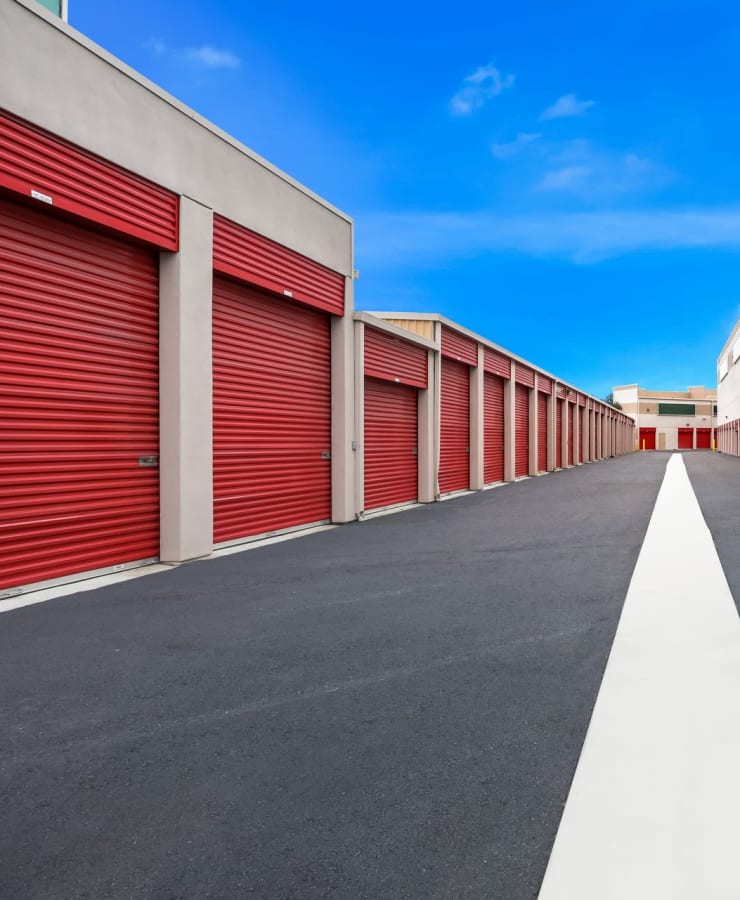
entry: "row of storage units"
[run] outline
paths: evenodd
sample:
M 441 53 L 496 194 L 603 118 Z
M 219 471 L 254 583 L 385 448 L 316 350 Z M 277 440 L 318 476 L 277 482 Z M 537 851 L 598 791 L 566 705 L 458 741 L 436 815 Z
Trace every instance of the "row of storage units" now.
M 720 452 L 731 455 L 740 456 L 740 418 L 720 425 L 716 429 L 716 449 Z
M 418 501 L 428 502 L 453 493 L 474 490 L 630 452 L 634 449 L 634 421 L 610 406 L 571 387 L 445 318 L 432 314 L 375 314 L 355 313 L 357 474 L 356 504 L 359 516 L 381 508 Z
M 10 113 L 0 114 L 0 597 L 68 579 L 161 560 L 175 563 L 209 554 L 214 548 L 317 523 L 350 521 L 369 512 L 555 470 L 631 451 L 633 420 L 437 315 L 395 318 L 353 312 L 351 268 L 327 265 L 227 216 Z

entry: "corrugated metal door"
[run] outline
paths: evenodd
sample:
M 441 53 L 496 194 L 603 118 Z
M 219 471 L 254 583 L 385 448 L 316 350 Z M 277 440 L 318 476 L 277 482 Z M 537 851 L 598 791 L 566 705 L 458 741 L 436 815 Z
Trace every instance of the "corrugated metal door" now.
M 158 400 L 158 265 L 155 253 L 0 200 L 0 588 L 33 583 L 155 557 L 159 555 Z
M 696 449 L 711 450 L 711 428 L 696 428 Z
M 538 391 L 538 405 L 537 409 L 538 415 L 537 446 L 538 468 L 538 472 L 547 472 L 548 443 L 548 414 L 549 396 Z
M 504 478 L 504 381 L 500 376 L 486 372 L 484 376 L 484 479 L 485 483 L 502 482 Z
M 214 445 L 214 542 L 218 543 L 329 519 L 331 514 L 330 317 L 313 309 L 276 298 L 248 286 L 217 277 L 214 281 L 213 313 Z
M 588 454 L 586 444 L 586 416 L 588 415 L 588 411 L 584 405 L 577 411 L 579 412 L 578 421 L 578 440 L 581 450 L 581 462 L 588 462 Z
M 556 403 L 556 468 L 562 468 L 563 463 L 562 456 L 563 410 L 563 404 L 561 400 L 557 398 Z
M 418 394 L 416 388 L 366 377 L 364 384 L 364 506 L 365 510 L 417 500 L 418 492 L 417 438 L 418 404 Z
M 529 389 L 524 385 L 516 383 L 515 388 L 515 477 L 521 477 L 529 474 Z
M 567 452 L 568 456 L 568 466 L 574 466 L 574 440 L 575 436 L 574 431 L 574 405 L 570 403 L 567 404 L 568 410 L 567 414 L 568 416 L 568 448 Z
M 656 428 L 640 428 L 639 435 L 639 443 L 640 449 L 651 450 L 656 450 Z
M 469 385 L 470 381 L 468 365 L 443 357 L 441 372 L 441 420 L 439 484 L 440 494 L 469 488 L 469 450 L 470 428 L 469 412 L 470 400 Z
M 678 428 L 678 449 L 683 450 L 689 450 L 693 449 L 693 439 L 694 437 L 692 428 Z

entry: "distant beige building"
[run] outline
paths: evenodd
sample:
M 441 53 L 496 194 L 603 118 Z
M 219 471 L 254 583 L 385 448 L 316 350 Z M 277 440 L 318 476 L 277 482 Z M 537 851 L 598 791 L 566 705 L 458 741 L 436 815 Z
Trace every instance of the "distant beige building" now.
M 639 450 L 668 450 L 713 449 L 717 422 L 717 391 L 700 386 L 689 387 L 687 391 L 650 391 L 633 384 L 613 388 L 613 400 L 621 405 L 623 412 L 635 418 Z

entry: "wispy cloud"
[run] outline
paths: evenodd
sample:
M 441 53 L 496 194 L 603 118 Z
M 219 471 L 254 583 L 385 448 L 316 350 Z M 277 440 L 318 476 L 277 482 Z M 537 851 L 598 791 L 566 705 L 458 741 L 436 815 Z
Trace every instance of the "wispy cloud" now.
M 513 141 L 504 143 L 492 143 L 490 147 L 492 155 L 497 159 L 502 160 L 511 158 L 517 155 L 528 145 L 540 139 L 541 135 L 538 133 L 519 133 Z
M 543 157 L 547 169 L 535 186 L 537 191 L 568 193 L 588 202 L 609 200 L 621 195 L 649 191 L 662 187 L 674 177 L 668 169 L 634 153 L 617 152 L 601 147 L 585 140 L 575 140 L 548 147 Z
M 595 101 L 589 100 L 579 100 L 575 94 L 567 94 L 557 99 L 556 102 L 542 112 L 540 116 L 540 120 L 547 120 L 561 118 L 576 117 L 584 115 L 588 110 L 595 105 Z
M 578 265 L 591 264 L 637 251 L 664 251 L 694 248 L 740 250 L 740 207 L 699 209 L 658 209 L 643 211 L 605 211 L 586 213 L 527 214 L 504 216 L 488 212 L 458 213 L 384 213 L 363 215 L 358 221 L 358 262 L 379 267 L 414 264 L 436 266 L 457 259 L 495 253 L 517 253 L 533 257 L 566 259 Z
M 451 112 L 457 116 L 467 116 L 484 106 L 487 101 L 501 94 L 504 90 L 513 86 L 516 77 L 512 74 L 504 76 L 492 63 L 480 67 L 463 79 L 462 86 L 452 97 L 450 103 Z
M 229 50 L 217 48 L 209 44 L 205 44 L 198 47 L 178 48 L 172 47 L 158 37 L 145 42 L 144 46 L 157 56 L 164 56 L 201 68 L 222 68 L 235 69 L 241 65 L 241 60 L 235 53 Z
M 192 48 L 186 48 L 183 52 L 183 56 L 188 61 L 209 68 L 238 68 L 241 63 L 239 57 L 231 51 L 216 48 L 211 45 L 201 45 L 203 46 Z

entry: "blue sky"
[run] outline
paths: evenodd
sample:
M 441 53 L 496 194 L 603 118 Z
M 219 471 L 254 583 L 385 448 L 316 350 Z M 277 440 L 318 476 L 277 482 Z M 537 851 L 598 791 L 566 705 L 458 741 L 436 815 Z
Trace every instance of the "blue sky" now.
M 613 385 L 636 381 L 652 389 L 716 384 L 715 360 L 740 311 L 740 120 L 737 115 L 740 83 L 740 3 L 625 0 L 611 8 L 591 2 L 448 5 L 397 3 L 248 4 L 234 0 L 181 1 L 173 18 L 171 5 L 129 0 L 124 7 L 92 0 L 69 0 L 71 24 L 356 219 L 357 308 L 440 312 L 591 392 L 603 396 Z

